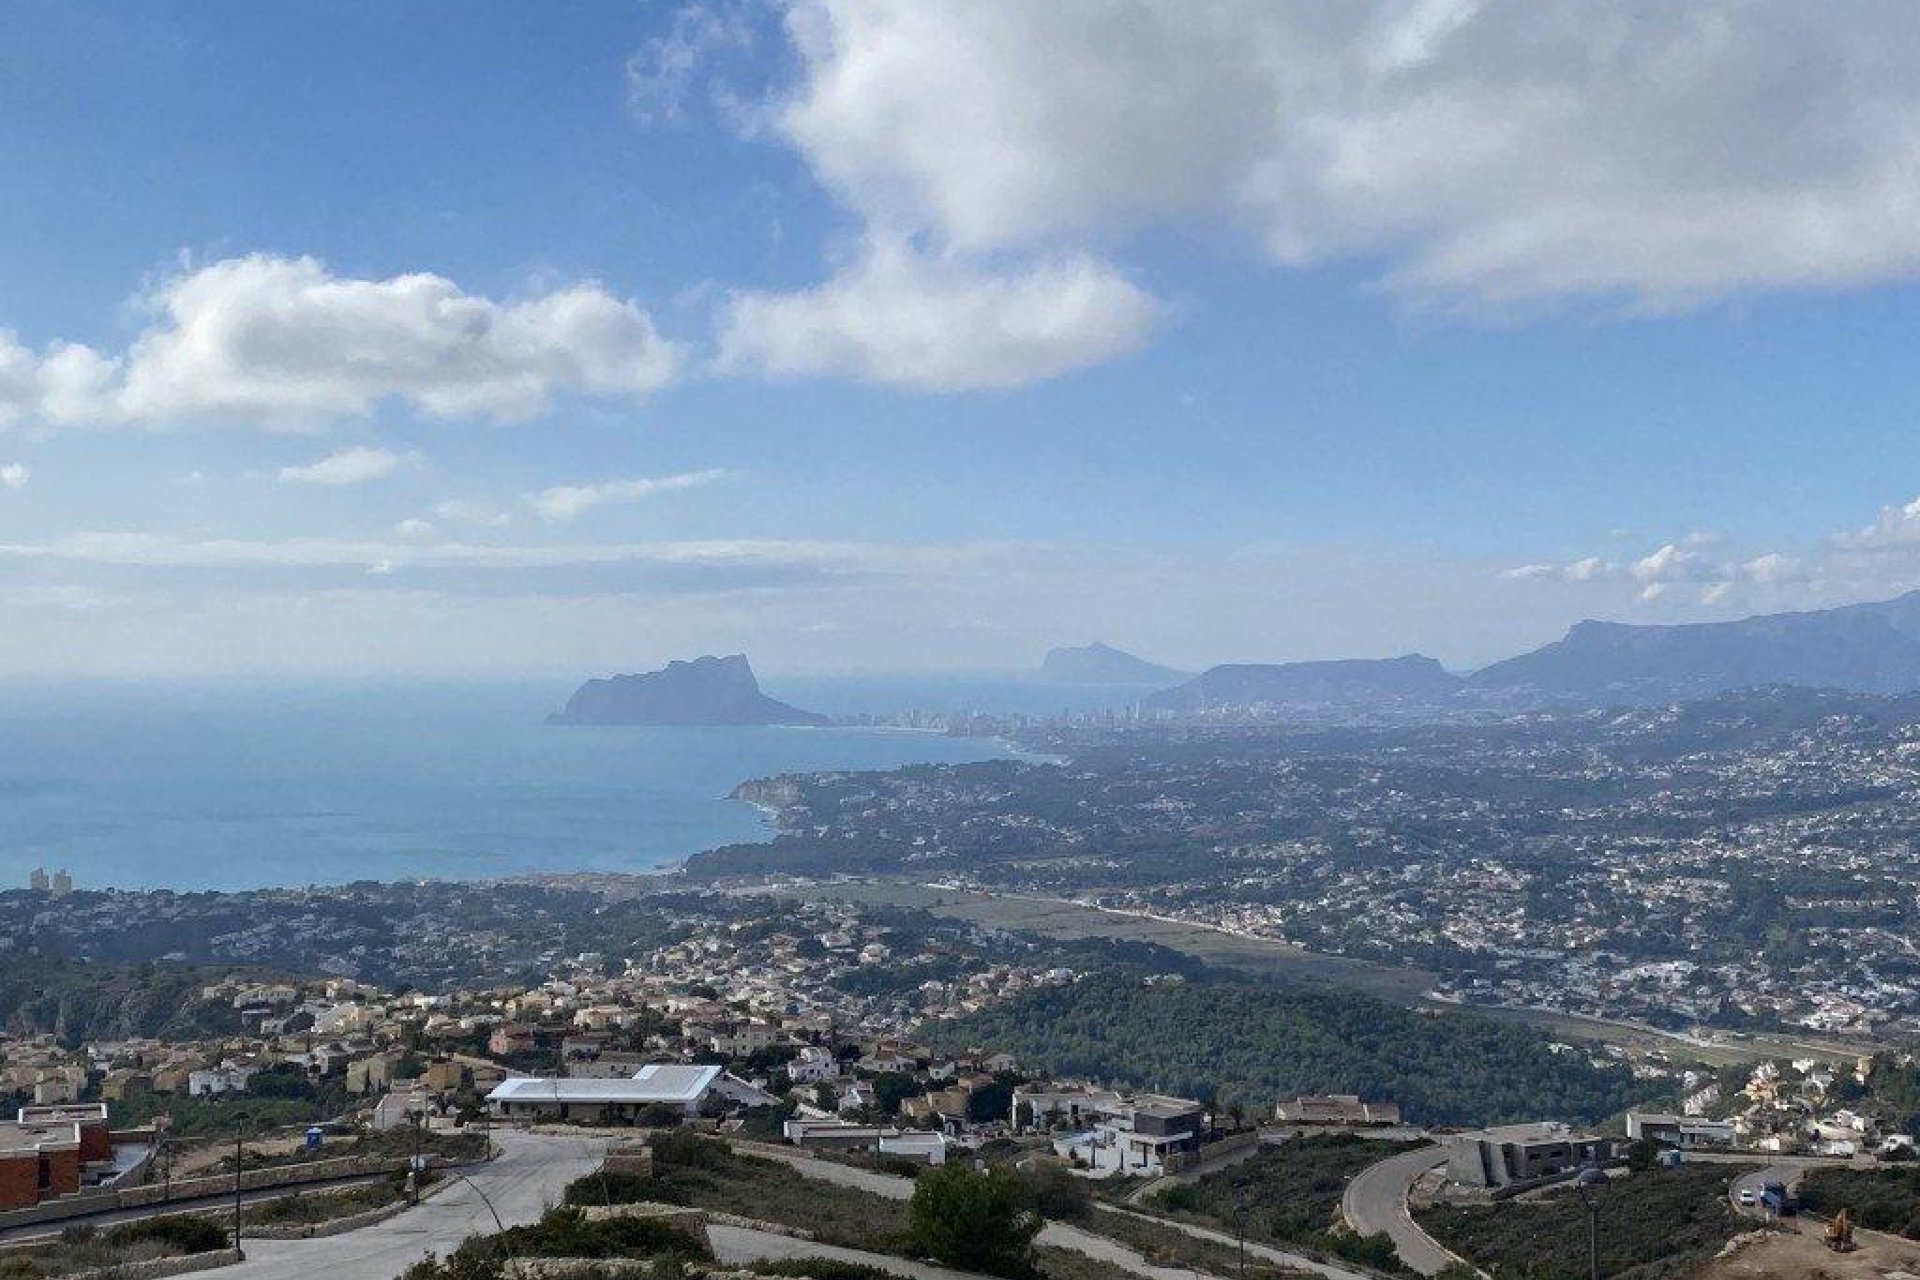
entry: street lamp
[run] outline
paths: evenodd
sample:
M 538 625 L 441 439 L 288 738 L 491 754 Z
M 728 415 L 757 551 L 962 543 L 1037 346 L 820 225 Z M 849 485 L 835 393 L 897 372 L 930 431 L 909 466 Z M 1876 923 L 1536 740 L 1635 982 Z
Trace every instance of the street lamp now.
M 250 1115 L 243 1110 L 234 1114 L 235 1132 L 234 1205 L 233 1212 L 233 1247 L 237 1259 L 244 1261 L 245 1256 L 242 1247 L 242 1196 L 243 1138 Z
M 1246 1221 L 1249 1210 L 1248 1201 L 1248 1186 L 1245 1181 L 1235 1182 L 1235 1208 L 1236 1230 L 1239 1255 L 1239 1270 L 1240 1280 L 1244 1280 L 1247 1274 Z
M 1575 1183 L 1576 1189 L 1587 1211 L 1589 1220 L 1589 1280 L 1598 1280 L 1599 1276 L 1597 1245 L 1597 1228 L 1601 1204 L 1593 1189 L 1605 1182 L 1605 1174 L 1597 1164 L 1588 1164 L 1580 1170 Z

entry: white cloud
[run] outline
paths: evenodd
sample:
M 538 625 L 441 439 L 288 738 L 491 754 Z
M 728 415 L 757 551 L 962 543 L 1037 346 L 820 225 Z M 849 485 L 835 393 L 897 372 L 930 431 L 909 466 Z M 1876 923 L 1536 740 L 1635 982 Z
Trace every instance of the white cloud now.
M 407 518 L 397 523 L 394 528 L 395 534 L 403 538 L 416 539 L 431 537 L 436 533 L 436 527 L 432 522 L 418 518 Z
M 404 460 L 401 455 L 379 448 L 358 446 L 336 452 L 309 464 L 282 467 L 278 473 L 279 479 L 284 482 L 337 486 L 359 484 L 385 477 L 393 472 Z
M 777 120 L 823 181 L 874 226 L 934 235 L 942 246 L 975 253 L 1052 247 L 1152 225 L 1210 223 L 1241 228 L 1282 265 L 1351 257 L 1378 264 L 1398 289 L 1487 302 L 1601 294 L 1664 307 L 1751 290 L 1840 286 L 1912 276 L 1920 256 L 1920 10 L 1897 0 L 1818 6 L 1727 0 L 1648 6 L 1617 0 L 1364 0 L 1329 5 L 1227 0 L 1201 5 L 1163 0 L 797 0 L 786 20 L 804 73 Z
M 1703 568 L 1700 555 L 1669 543 L 1633 563 L 1629 571 L 1633 579 L 1647 583 L 1666 582 L 1691 579 L 1697 576 Z M 1658 592 L 1643 596 L 1651 600 Z
M 479 501 L 467 499 L 449 499 L 434 505 L 433 514 L 444 523 L 480 527 L 504 527 L 512 522 L 512 513 Z
M 1767 553 L 1749 560 L 1740 568 L 1745 577 L 1752 581 L 1763 584 L 1770 584 L 1789 580 L 1800 571 L 1801 563 L 1798 559 L 1778 553 Z
M 1555 566 L 1545 563 L 1533 563 L 1500 570 L 1499 576 L 1504 579 L 1523 581 L 1551 576 L 1555 571 Z
M 643 500 L 659 493 L 703 486 L 722 478 L 725 473 L 716 469 L 658 477 L 608 481 L 585 485 L 557 486 L 529 495 L 526 499 L 543 518 L 551 522 L 569 521 L 591 508 L 605 503 Z
M 737 5 L 708 3 L 683 5 L 675 12 L 666 32 L 647 41 L 628 61 L 625 68 L 629 106 L 638 122 L 649 125 L 678 122 L 685 116 L 687 100 L 717 55 L 743 52 L 754 44 L 754 27 L 747 14 Z
M 744 293 L 733 296 L 722 321 L 721 367 L 780 376 L 839 374 L 866 381 L 938 390 L 1017 387 L 1057 376 L 1128 352 L 1141 345 L 1159 310 L 1148 296 L 1105 264 L 1078 254 L 996 273 L 953 258 L 925 255 L 897 242 L 875 242 L 848 270 L 815 289 L 788 294 Z
M 25 487 L 31 476 L 30 468 L 17 462 L 0 465 L 0 487 L 9 490 L 18 490 Z
M 1599 557 L 1587 557 L 1567 564 L 1562 571 L 1562 576 L 1571 581 L 1580 582 L 1589 581 L 1609 575 L 1614 567 Z
M 368 414 L 386 400 L 399 400 L 433 416 L 513 420 L 539 413 L 558 395 L 570 393 L 635 399 L 672 382 L 683 362 L 682 350 L 657 332 L 645 310 L 590 282 L 506 303 L 466 293 L 445 277 L 420 273 L 377 279 L 337 278 L 315 259 L 255 255 L 211 263 L 164 280 L 141 300 L 153 321 L 119 357 L 74 344 L 57 344 L 37 358 L 9 335 L 0 334 L 0 423 L 30 417 L 57 424 L 162 423 L 186 418 L 233 419 L 294 426 Z

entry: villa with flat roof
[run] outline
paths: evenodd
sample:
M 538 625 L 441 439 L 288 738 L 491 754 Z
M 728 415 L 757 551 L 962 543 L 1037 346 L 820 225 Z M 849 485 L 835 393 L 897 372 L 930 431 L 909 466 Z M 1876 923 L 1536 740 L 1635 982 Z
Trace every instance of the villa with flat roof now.
M 509 1119 L 540 1119 L 594 1123 L 632 1123 L 648 1110 L 667 1106 L 690 1118 L 716 1109 L 770 1105 L 775 1101 L 769 1094 L 713 1065 L 648 1064 L 626 1079 L 511 1077 L 494 1088 L 485 1099 L 494 1115 Z

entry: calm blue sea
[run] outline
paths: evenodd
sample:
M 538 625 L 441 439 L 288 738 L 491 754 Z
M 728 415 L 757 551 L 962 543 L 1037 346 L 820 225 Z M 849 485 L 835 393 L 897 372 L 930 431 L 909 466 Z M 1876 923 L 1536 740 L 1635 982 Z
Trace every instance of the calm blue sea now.
M 484 878 L 536 871 L 648 870 L 717 844 L 767 838 L 760 813 L 725 796 L 741 780 L 785 771 L 965 761 L 1004 753 L 992 742 L 880 730 L 564 728 L 541 723 L 571 691 L 567 685 L 284 688 L 100 685 L 0 688 L 0 886 L 24 886 L 33 867 L 68 868 L 80 887 L 229 888 L 339 883 L 357 879 Z M 1100 698 L 984 681 L 944 688 L 820 681 L 768 682 L 768 692 L 831 712 L 918 707 L 1045 710 L 1098 704 Z

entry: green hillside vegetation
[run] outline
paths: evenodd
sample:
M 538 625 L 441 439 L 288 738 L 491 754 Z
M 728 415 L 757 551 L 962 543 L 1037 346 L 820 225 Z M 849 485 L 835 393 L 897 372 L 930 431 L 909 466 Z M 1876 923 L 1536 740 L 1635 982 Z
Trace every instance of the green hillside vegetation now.
M 1332 1228 L 1348 1181 L 1363 1169 L 1418 1144 L 1374 1140 L 1352 1134 L 1302 1136 L 1261 1150 L 1250 1158 L 1190 1183 L 1173 1183 L 1150 1197 L 1150 1207 L 1232 1232 L 1239 1223 L 1239 1208 L 1244 1204 L 1246 1229 L 1252 1238 L 1280 1242 L 1315 1243 L 1314 1237 Z
M 1594 1192 L 1601 1206 L 1597 1229 L 1600 1273 L 1615 1280 L 1659 1280 L 1686 1275 L 1734 1235 L 1752 1226 L 1733 1211 L 1727 1195 L 1733 1179 L 1752 1170 L 1734 1165 L 1690 1165 L 1675 1169 L 1643 1171 L 1612 1179 Z M 1447 1246 L 1485 1270 L 1492 1280 L 1583 1280 L 1588 1274 L 1588 1213 L 1575 1187 L 1562 1187 L 1534 1200 L 1465 1207 L 1439 1206 L 1418 1214 L 1421 1225 Z
M 1422 1014 L 1350 991 L 1308 986 L 1260 986 L 1230 982 L 1146 982 L 1110 973 L 1067 986 L 1035 990 L 965 1018 L 924 1024 L 921 1037 L 948 1048 L 987 1046 L 1013 1053 L 1024 1066 L 1264 1111 L 1281 1098 L 1303 1093 L 1342 1092 L 1398 1100 L 1409 1120 L 1430 1125 L 1475 1125 L 1548 1116 L 1593 1122 L 1636 1101 L 1635 1082 L 1625 1065 L 1595 1065 L 1579 1052 L 1558 1052 L 1536 1031 L 1467 1013 Z
M 217 982 L 230 971 L 185 966 L 104 963 L 17 956 L 0 965 L 0 1027 L 15 1035 L 53 1034 L 66 1044 L 140 1037 L 196 1039 L 233 1033 L 241 1026 L 229 1002 L 201 1000 L 201 987 Z
M 1827 1217 L 1844 1208 L 1851 1210 L 1856 1225 L 1920 1240 L 1920 1166 L 1884 1169 L 1823 1168 L 1810 1171 L 1800 1182 L 1797 1195 L 1804 1208 Z

